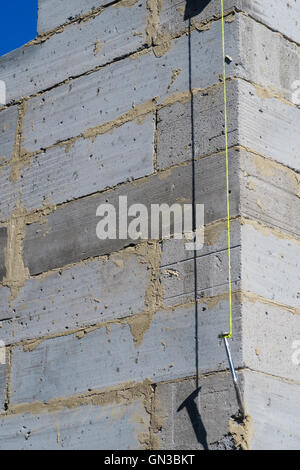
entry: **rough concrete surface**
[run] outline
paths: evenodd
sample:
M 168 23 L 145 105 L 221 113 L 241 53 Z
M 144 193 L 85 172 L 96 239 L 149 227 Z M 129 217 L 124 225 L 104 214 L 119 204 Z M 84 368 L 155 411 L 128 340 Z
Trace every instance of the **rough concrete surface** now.
M 146 449 L 201 450 L 299 449 L 300 339 L 300 301 L 299 280 L 300 239 L 299 112 L 300 67 L 299 2 L 294 0 L 225 0 L 225 84 L 223 75 L 222 28 L 219 0 L 198 2 L 178 0 L 39 0 L 38 36 L 28 44 L 0 58 L 0 79 L 6 82 L 7 102 L 0 109 L 0 449 Z M 172 217 L 170 237 L 150 234 L 151 204 L 204 204 L 204 245 L 198 251 L 186 250 L 186 240 L 174 238 Z M 118 219 L 126 216 L 126 207 L 119 208 L 120 196 L 127 196 L 127 205 L 144 204 L 147 209 L 148 239 L 132 239 L 125 233 L 119 238 L 97 239 L 98 205 L 113 204 Z M 241 420 L 221 334 L 230 330 L 228 230 L 229 227 L 233 332 L 229 342 L 248 416 Z M 229 202 L 230 217 L 227 221 L 224 85 L 226 85 Z

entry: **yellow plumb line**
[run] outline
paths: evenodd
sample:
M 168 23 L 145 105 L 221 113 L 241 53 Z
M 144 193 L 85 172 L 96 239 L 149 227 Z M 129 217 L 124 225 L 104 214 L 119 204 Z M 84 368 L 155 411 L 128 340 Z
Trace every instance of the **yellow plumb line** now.
M 228 242 L 228 268 L 229 290 L 229 333 L 223 336 L 230 339 L 232 335 L 232 298 L 231 275 L 231 249 L 230 226 L 230 214 L 229 191 L 229 168 L 228 145 L 228 140 L 227 117 L 227 99 L 226 80 L 225 43 L 224 20 L 224 9 L 223 0 L 221 0 L 222 29 L 222 41 L 223 63 L 223 72 L 224 94 L 224 108 L 225 130 L 225 144 L 226 166 L 226 187 L 227 209 L 227 220 Z

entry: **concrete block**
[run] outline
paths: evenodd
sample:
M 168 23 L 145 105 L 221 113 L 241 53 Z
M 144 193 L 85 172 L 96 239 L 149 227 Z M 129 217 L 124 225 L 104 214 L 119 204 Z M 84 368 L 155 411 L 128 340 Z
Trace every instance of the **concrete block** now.
M 216 447 L 228 450 L 234 449 L 234 442 L 228 435 L 228 423 L 232 415 L 238 414 L 238 407 L 231 377 L 229 373 L 217 373 L 212 375 L 200 377 L 197 385 L 195 380 L 186 380 L 181 382 L 158 384 L 155 394 L 156 404 L 155 415 L 161 426 L 157 434 L 161 449 L 178 450 L 215 450 Z
M 196 367 L 199 373 L 220 370 L 228 367 L 223 345 L 217 336 L 228 327 L 228 299 L 216 298 L 202 300 L 195 313 L 195 306 L 179 308 L 172 311 L 161 311 L 155 314 L 148 329 L 148 318 L 136 316 L 136 330 L 134 324 L 112 324 L 107 332 L 104 328 L 90 332 L 80 339 L 72 335 L 45 340 L 34 349 L 25 352 L 21 346 L 13 347 L 11 378 L 11 404 L 26 402 L 46 401 L 56 397 L 67 396 L 95 388 L 99 389 L 116 385 L 129 380 L 140 382 L 147 378 L 157 382 L 176 379 L 194 375 Z M 240 307 L 238 300 L 233 305 L 234 325 L 234 339 L 231 345 L 233 355 L 237 367 L 241 366 Z M 134 344 L 133 337 L 138 341 Z
M 178 412 L 178 408 L 190 395 L 195 389 L 195 384 L 191 381 L 159 385 L 157 388 L 158 416 L 162 423 L 162 428 L 158 435 L 163 449 L 192 449 L 235 450 L 235 442 L 230 432 L 229 423 L 233 415 L 237 414 L 238 410 L 236 402 L 236 398 L 229 375 L 220 373 L 199 379 L 200 392 L 194 400 L 195 406 L 191 411 L 192 421 L 186 408 Z M 300 433 L 299 418 L 295 405 L 299 401 L 300 387 L 298 383 L 287 382 L 275 377 L 251 371 L 245 370 L 240 375 L 246 409 L 252 420 L 248 428 L 248 440 L 251 450 L 297 450 L 299 446 Z
M 93 193 L 126 181 L 130 181 L 152 173 L 153 169 L 154 145 L 154 121 L 152 113 L 141 122 L 129 122 L 107 134 L 100 135 L 92 139 L 79 139 L 71 145 L 66 147 L 59 146 L 51 148 L 43 153 L 31 158 L 30 163 L 20 171 L 20 179 L 15 183 L 5 184 L 3 188 L 3 198 L 10 196 L 12 207 L 15 200 L 15 194 L 21 191 L 20 204 L 29 211 L 41 207 L 45 201 L 50 204 L 58 204 Z
M 5 260 L 5 254 L 7 239 L 7 229 L 4 227 L 0 227 L 0 280 L 1 282 L 6 273 Z
M 298 19 L 300 15 L 300 9 L 299 5 L 296 1 L 290 2 L 288 7 L 284 0 L 257 0 L 254 2 L 247 0 L 224 0 L 224 12 L 235 8 L 246 13 L 252 18 L 266 25 L 272 29 L 280 32 L 292 40 L 300 43 L 300 36 L 298 24 Z M 175 1 L 173 0 L 163 0 L 160 15 L 160 19 L 163 32 L 167 32 L 175 34 L 186 29 L 188 25 L 188 19 L 191 18 L 191 24 L 197 26 L 201 23 L 220 15 L 221 13 L 220 0 L 205 1 L 201 3 L 194 1 L 189 2 L 188 7 L 184 0 Z
M 151 176 L 145 180 L 131 183 L 101 194 L 73 201 L 66 206 L 62 206 L 48 216 L 47 223 L 34 223 L 26 227 L 26 235 L 24 241 L 24 262 L 29 268 L 31 274 L 36 274 L 84 259 L 116 251 L 129 244 L 134 243 L 132 239 L 99 240 L 96 235 L 96 226 L 100 219 L 96 215 L 96 210 L 100 203 L 109 203 L 114 205 L 118 215 L 119 195 L 128 195 L 128 208 L 134 203 L 142 203 L 147 207 L 149 218 L 151 213 L 151 204 L 174 203 L 192 203 L 193 193 L 193 169 L 191 165 L 176 167 L 162 174 Z M 205 224 L 226 217 L 225 184 L 225 160 L 223 155 L 218 155 L 211 158 L 200 159 L 195 166 L 195 179 L 198 183 L 195 188 L 195 203 L 204 204 L 205 216 Z M 239 166 L 238 159 L 233 159 L 230 168 L 230 181 L 231 189 L 230 202 L 232 215 L 237 215 L 239 207 L 239 183 L 238 176 Z M 171 234 L 173 229 L 171 225 Z
M 300 247 L 299 240 L 280 234 L 277 236 L 264 226 L 246 221 L 241 233 L 242 257 L 241 261 L 242 265 L 241 282 L 242 290 L 253 293 L 264 298 L 299 309 L 300 305 L 299 286 L 299 273 Z
M 84 3 L 80 0 L 73 0 L 67 3 L 63 0 L 39 0 L 38 13 L 38 34 L 42 34 L 53 29 L 78 17 L 89 13 L 101 7 L 105 6 L 112 2 L 109 0 L 85 0 Z
M 238 233 L 233 235 L 233 239 L 241 237 L 239 245 L 231 244 L 232 287 L 234 291 L 240 288 L 245 291 L 281 304 L 300 309 L 298 284 L 300 280 L 299 275 L 300 244 L 299 240 L 273 232 L 267 227 L 254 222 L 244 220 L 241 227 L 236 224 L 232 229 Z M 187 252 L 185 259 L 172 261 L 172 254 L 168 260 L 166 253 L 163 256 L 162 267 L 160 271 L 166 305 L 178 305 L 185 302 L 192 301 L 195 297 L 219 295 L 228 291 L 228 256 L 226 235 L 227 231 L 224 225 L 222 236 L 224 243 L 222 249 L 214 249 L 214 244 L 210 245 L 210 253 L 197 253 L 194 258 L 189 258 Z M 182 240 L 169 240 L 163 246 L 168 245 L 166 249 L 170 255 L 177 249 L 179 253 L 184 251 Z M 215 232 L 218 236 L 218 228 Z
M 300 354 L 297 355 L 297 343 L 300 350 L 300 314 L 294 314 L 289 310 L 279 305 L 264 302 L 253 295 L 249 297 L 243 295 L 242 310 L 242 317 L 244 338 L 243 345 L 243 352 L 245 364 L 249 369 L 284 378 L 300 382 Z M 299 363 L 297 363 L 297 356 L 299 359 Z
M 126 250 L 125 252 L 110 256 L 108 260 L 94 260 L 51 273 L 44 278 L 32 278 L 27 281 L 24 287 L 20 289 L 17 297 L 8 308 L 5 297 L 1 305 L 6 307 L 6 320 L 3 320 L 0 335 L 7 344 L 34 338 L 66 332 L 90 325 L 126 317 L 142 312 L 145 308 L 145 298 L 147 286 L 150 281 L 150 274 L 145 263 L 131 250 Z
M 177 103 L 159 110 L 157 130 L 158 128 L 157 163 L 159 169 L 166 168 L 173 165 L 205 155 L 223 150 L 225 146 L 224 125 L 224 93 L 223 86 L 220 85 L 198 94 L 191 101 Z M 228 145 L 232 146 L 236 145 L 239 139 L 238 127 L 239 128 L 237 107 L 239 98 L 237 81 L 228 83 L 227 91 L 228 107 Z
M 205 24 L 207 22 L 221 16 L 221 8 L 219 0 L 215 0 L 198 2 L 194 0 L 187 2 L 183 0 L 162 0 L 160 11 L 160 20 L 162 32 L 174 35 L 184 31 L 188 28 L 190 22 L 192 27 L 201 27 L 201 23 Z M 239 0 L 224 0 L 224 11 L 227 11 L 236 7 Z
M 24 138 L 23 145 L 29 152 L 46 148 L 54 143 L 78 135 L 90 127 L 97 126 L 114 120 L 134 107 L 143 104 L 156 97 L 160 103 L 176 93 L 189 91 L 190 79 L 192 88 L 205 88 L 218 82 L 222 67 L 221 49 L 215 49 L 215 36 L 221 34 L 221 26 L 218 21 L 207 31 L 203 32 L 195 31 L 191 36 L 193 50 L 198 51 L 194 56 L 191 66 L 191 78 L 188 54 L 188 36 L 183 36 L 173 41 L 172 46 L 162 57 L 156 57 L 150 52 L 116 62 L 89 75 L 81 77 L 69 83 L 49 91 L 42 96 L 36 97 L 28 101 L 24 124 Z M 228 43 L 228 53 L 234 58 L 234 62 L 228 65 L 227 75 L 237 74 L 244 69 L 239 65 L 235 67 L 234 63 L 239 63 L 238 42 L 238 29 L 235 22 L 226 26 L 226 35 Z M 174 82 L 174 70 L 181 71 Z
M 294 169 L 299 170 L 299 160 L 298 155 L 300 128 L 299 109 L 263 93 L 260 88 L 240 80 L 235 80 L 228 83 L 227 87 L 228 101 L 228 142 L 229 146 L 240 144 L 260 154 L 275 160 Z M 158 167 L 162 168 L 191 159 L 193 155 L 197 158 L 203 154 L 211 153 L 225 148 L 224 125 L 224 103 L 221 85 L 206 95 L 200 94 L 195 96 L 192 102 L 175 104 L 159 111 L 158 134 Z
M 299 198 L 300 190 L 300 179 L 297 173 L 280 164 L 270 159 L 242 151 L 240 152 L 241 174 L 241 214 L 264 223 L 295 238 L 299 238 L 300 232 L 300 202 Z
M 241 0 L 238 8 L 242 9 L 252 17 L 270 27 L 270 28 L 280 32 L 285 36 L 298 43 L 300 43 L 300 37 L 298 20 L 300 13 L 300 6 L 297 1 L 291 2 L 287 4 L 284 0 L 256 0 L 255 2 L 251 2 L 248 0 Z
M 260 89 L 244 82 L 239 82 L 239 89 L 239 143 L 242 145 L 255 151 L 260 154 L 273 159 L 295 170 L 299 170 L 299 160 L 298 156 L 300 129 L 300 110 L 295 107 L 289 105 L 262 93 Z
M 253 422 L 253 438 L 251 448 L 253 450 L 298 450 L 300 439 L 300 420 L 298 403 L 300 398 L 300 387 L 299 383 L 287 382 L 275 377 L 249 371 L 244 371 L 245 388 L 244 397 L 248 412 L 252 418 Z
M 7 319 L 11 318 L 9 313 L 9 307 L 10 289 L 7 287 L 1 286 L 0 289 L 0 322 Z M 1 335 L 1 328 L 0 330 L 0 337 Z
M 18 113 L 18 106 L 13 106 L 6 109 L 2 109 L 0 113 L 0 139 L 1 143 L 0 158 L 0 164 L 6 163 L 10 159 L 14 149 L 15 135 L 17 127 Z
M 292 85 L 294 81 L 299 79 L 300 73 L 300 47 L 284 38 L 279 34 L 273 32 L 269 29 L 247 17 L 241 16 L 239 20 L 240 40 L 241 60 L 245 68 L 245 76 L 255 83 L 260 84 L 267 89 L 265 97 L 276 95 L 279 100 L 284 98 L 292 102 L 292 95 L 294 92 Z M 278 15 L 278 9 L 276 4 L 274 17 Z M 290 10 L 285 5 L 285 10 Z M 299 12 L 300 14 L 300 9 L 298 5 Z
M 16 184 L 10 180 L 10 176 L 12 171 L 12 168 L 10 164 L 4 164 L 0 169 L 0 196 L 1 200 L 0 207 L 0 221 L 5 221 L 9 219 L 11 214 L 15 208 L 18 198 L 18 193 L 16 189 Z
M 167 268 L 174 263 L 180 263 L 188 260 L 192 260 L 196 257 L 204 256 L 224 250 L 228 246 L 227 225 L 227 220 L 223 220 L 204 226 L 204 246 L 199 250 L 186 250 L 184 241 L 172 239 L 163 241 L 162 243 L 161 268 Z M 240 239 L 240 222 L 238 218 L 237 220 L 230 220 L 231 234 L 231 246 L 239 246 L 241 242 Z
M 222 250 L 214 251 L 208 254 L 203 254 L 193 259 L 187 259 L 179 262 L 171 263 L 161 269 L 161 281 L 164 292 L 164 301 L 166 305 L 177 305 L 187 302 L 192 301 L 196 298 L 216 296 L 228 292 L 228 253 L 226 244 Z M 233 290 L 238 290 L 240 285 L 240 253 L 241 249 L 239 245 L 231 248 L 232 270 L 232 275 L 231 277 Z M 176 247 L 177 240 L 173 240 Z
M 300 72 L 300 52 L 299 44 L 292 43 L 280 34 L 276 33 L 250 17 L 237 13 L 234 17 L 230 16 L 229 21 L 234 21 L 239 31 L 238 44 L 239 58 L 231 56 L 236 66 L 242 65 L 242 71 L 238 67 L 235 75 L 261 85 L 268 89 L 271 95 L 275 93 L 279 98 L 284 98 L 292 102 L 292 96 L 294 92 L 292 85 L 294 81 L 299 80 Z M 162 5 L 172 2 L 172 6 L 163 10 L 162 15 L 166 17 L 166 21 L 163 25 L 163 31 L 171 30 L 173 34 L 178 34 L 178 30 L 183 31 L 188 27 L 188 21 L 182 22 L 182 4 L 169 0 Z M 199 28 L 199 18 L 205 19 L 207 9 L 208 18 L 215 12 L 220 12 L 220 0 L 211 1 L 202 9 L 198 2 L 194 2 L 195 7 L 202 10 L 200 14 L 192 18 L 192 24 Z M 242 10 L 253 12 L 252 2 L 246 1 L 229 1 L 224 3 L 225 7 L 239 3 Z M 264 6 L 267 2 L 263 2 L 263 6 L 259 5 L 257 11 L 261 11 L 261 20 L 264 24 L 271 11 L 270 5 Z M 191 53 L 192 61 L 199 52 L 191 45 Z M 274 19 L 278 17 L 278 1 L 274 10 L 276 14 L 271 13 Z M 287 12 L 293 9 L 284 4 L 281 8 Z M 295 18 L 290 17 L 289 33 L 292 24 L 296 22 Z M 294 11 L 300 13 L 300 6 L 294 6 Z M 216 48 L 221 48 L 221 42 L 214 43 Z M 225 47 L 227 52 L 229 45 L 226 39 Z
M 240 164 L 240 214 L 252 219 L 257 220 L 297 238 L 300 234 L 299 198 L 300 190 L 300 180 L 296 172 L 268 158 L 263 157 L 247 151 L 243 149 L 237 149 L 230 153 L 230 161 L 238 157 Z M 184 154 L 181 150 L 183 150 L 186 142 L 185 137 L 187 133 L 181 132 L 177 135 L 173 131 L 175 128 L 175 121 L 170 126 L 169 132 L 167 133 L 166 125 L 160 135 L 163 135 L 158 144 L 158 161 L 164 161 L 169 154 L 174 164 L 176 159 L 190 158 L 188 151 Z M 179 243 L 177 249 L 173 251 L 172 256 L 175 261 L 178 257 L 176 252 L 179 248 Z M 171 114 L 172 119 L 179 116 L 178 112 Z M 276 212 L 274 209 L 274 201 L 276 201 Z M 180 128 L 180 118 L 178 118 L 179 123 L 178 126 Z M 200 254 L 204 254 L 202 249 Z
M 138 400 L 132 403 L 113 403 L 102 406 L 97 406 L 91 404 L 72 409 L 65 408 L 54 413 L 24 413 L 20 415 L 9 415 L 0 417 L 0 449 L 5 450 L 105 450 L 110 449 L 123 450 L 143 448 L 141 442 L 144 435 L 148 433 L 149 423 L 149 416 L 144 407 L 142 400 Z
M 24 46 L 2 57 L 0 61 L 0 78 L 6 82 L 7 88 L 7 102 L 37 93 L 39 91 L 48 89 L 70 77 L 76 77 L 94 68 L 111 62 L 135 51 L 142 47 L 145 42 L 145 32 L 147 20 L 147 12 L 145 3 L 139 1 L 130 8 L 121 7 L 117 9 L 113 6 L 107 8 L 99 15 L 85 22 L 76 23 L 66 26 L 62 32 L 52 35 L 46 40 Z

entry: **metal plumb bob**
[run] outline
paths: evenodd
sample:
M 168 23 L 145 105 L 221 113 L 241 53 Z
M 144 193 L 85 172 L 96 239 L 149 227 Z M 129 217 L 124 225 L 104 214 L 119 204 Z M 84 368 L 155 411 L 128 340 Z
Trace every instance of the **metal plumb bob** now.
M 246 413 L 243 401 L 240 387 L 237 375 L 234 366 L 229 346 L 227 336 L 223 335 L 220 336 L 223 338 L 226 352 L 233 381 L 236 393 L 238 403 L 241 414 L 243 421 L 246 417 Z

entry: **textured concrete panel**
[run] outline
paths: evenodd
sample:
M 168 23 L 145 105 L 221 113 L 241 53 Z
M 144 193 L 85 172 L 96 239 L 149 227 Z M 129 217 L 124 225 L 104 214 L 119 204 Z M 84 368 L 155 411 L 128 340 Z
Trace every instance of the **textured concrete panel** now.
M 300 16 L 300 8 L 299 3 L 295 0 L 287 4 L 285 0 L 257 0 L 253 1 L 245 0 L 224 0 L 224 11 L 236 8 L 248 14 L 253 18 L 275 30 L 280 32 L 296 42 L 300 43 L 299 25 L 298 20 Z M 183 0 L 162 0 L 162 7 L 160 15 L 160 19 L 162 26 L 162 30 L 165 32 L 177 33 L 184 30 L 188 25 L 188 18 L 191 18 L 191 23 L 197 26 L 201 22 L 221 14 L 220 0 L 214 0 L 198 2 L 196 1 L 187 2 Z
M 25 96 L 47 89 L 71 77 L 77 76 L 98 66 L 106 64 L 117 58 L 133 52 L 140 48 L 145 42 L 144 35 L 147 18 L 145 3 L 139 2 L 130 8 L 122 7 L 118 9 L 111 7 L 106 9 L 98 16 L 87 21 L 68 25 L 62 32 L 54 34 L 48 39 L 41 43 L 24 46 L 2 57 L 0 61 L 0 78 L 6 82 L 7 88 L 7 102 Z
M 178 167 L 161 174 L 152 176 L 143 181 L 121 186 L 121 187 L 106 193 L 73 201 L 67 205 L 59 208 L 53 213 L 48 216 L 47 223 L 35 223 L 27 226 L 24 244 L 24 257 L 25 265 L 29 267 L 31 274 L 41 273 L 55 267 L 59 267 L 89 257 L 106 254 L 119 249 L 133 242 L 133 239 L 99 240 L 96 235 L 96 227 L 100 219 L 96 215 L 96 209 L 100 203 L 112 203 L 118 212 L 120 195 L 128 195 L 128 207 L 137 202 L 147 205 L 149 218 L 151 213 L 151 204 L 191 203 L 193 198 L 193 169 L 192 165 L 182 167 Z M 201 159 L 195 164 L 195 202 L 204 205 L 206 223 L 226 217 L 226 202 L 224 198 L 226 182 L 225 177 L 225 160 L 223 154 L 212 157 Z M 239 206 L 239 187 L 238 172 L 239 164 L 237 158 L 233 158 L 230 167 L 230 181 L 231 189 L 230 202 L 232 215 L 237 215 Z
M 17 126 L 18 114 L 18 106 L 13 106 L 7 109 L 3 109 L 0 113 L 0 140 L 1 144 L 0 151 L 0 164 L 8 161 L 13 153 L 15 140 L 15 135 Z M 2 200 L 1 203 L 2 206 Z
M 189 18 L 192 26 L 200 27 L 201 24 L 220 16 L 221 14 L 220 0 L 201 1 L 193 0 L 189 1 L 181 0 L 161 0 L 160 18 L 161 28 L 164 33 L 177 34 L 184 31 L 189 27 Z M 234 8 L 240 0 L 224 0 L 224 11 Z
M 140 440 L 144 433 L 148 433 L 149 421 L 149 416 L 144 407 L 142 401 L 138 400 L 132 403 L 110 404 L 103 406 L 86 405 L 73 409 L 65 409 L 51 413 L 40 413 L 36 414 L 26 413 L 19 415 L 11 415 L 0 418 L 0 449 L 5 450 L 82 450 L 119 449 L 124 450 L 141 448 Z
M 194 306 L 168 311 L 163 311 L 156 313 L 149 328 L 145 328 L 145 335 L 141 344 L 135 348 L 131 331 L 138 334 L 143 328 L 143 319 L 138 319 L 137 330 L 125 324 L 111 325 L 108 331 L 104 328 L 91 332 L 79 339 L 74 335 L 60 337 L 44 341 L 33 350 L 25 352 L 21 346 L 14 347 L 12 357 L 11 386 L 11 404 L 36 401 L 42 401 L 83 392 L 88 389 L 108 387 L 130 380 L 141 381 L 148 377 L 156 382 L 186 377 L 194 375 L 197 363 L 199 373 L 224 369 L 228 365 L 223 345 L 217 336 L 228 327 L 228 300 L 217 299 L 200 302 L 197 313 Z M 231 345 L 232 351 L 237 367 L 241 365 L 240 320 L 240 305 L 236 301 L 233 308 L 234 320 L 234 339 Z M 194 339 L 196 335 L 197 341 L 196 345 Z
M 178 450 L 190 449 L 203 450 L 212 450 L 216 447 L 225 450 L 232 450 L 234 446 L 233 442 L 228 435 L 228 423 L 231 417 L 238 413 L 238 407 L 231 377 L 229 373 L 218 373 L 213 375 L 200 378 L 197 385 L 195 380 L 186 380 L 182 382 L 171 383 L 158 385 L 156 391 L 156 408 L 155 413 L 162 425 L 161 429 L 157 434 L 162 449 Z
M 298 154 L 300 142 L 300 110 L 265 93 L 261 89 L 241 80 L 235 80 L 228 83 L 227 87 L 228 99 L 228 142 L 229 146 L 240 144 L 260 154 L 275 160 L 299 171 L 299 159 Z M 162 168 L 185 161 L 203 154 L 221 150 L 225 148 L 224 125 L 224 100 L 221 87 L 210 90 L 205 98 L 202 94 L 195 96 L 192 102 L 178 103 L 159 111 L 158 134 L 158 167 Z
M 153 173 L 154 135 L 154 122 L 151 114 L 142 123 L 129 122 L 111 132 L 92 139 L 80 139 L 69 146 L 65 147 L 60 146 L 49 149 L 43 153 L 31 158 L 30 164 L 20 171 L 20 178 L 14 183 L 7 181 L 7 170 L 0 175 L 4 182 L 0 189 L 0 194 L 3 201 L 4 216 L 11 212 L 15 204 L 16 194 L 21 191 L 20 204 L 28 210 L 36 209 L 42 206 L 45 200 L 50 204 L 57 204 L 97 192 L 106 188 Z
M 242 151 L 241 154 L 241 213 L 252 219 L 261 221 L 269 226 L 273 227 L 299 239 L 300 231 L 300 179 L 298 173 L 289 169 L 288 168 L 269 159 Z
M 74 0 L 67 2 L 64 0 L 39 0 L 38 13 L 38 34 L 44 33 L 74 19 L 79 16 L 84 15 L 96 9 L 111 3 L 111 0 L 85 0 L 83 3 L 82 0 Z
M 292 103 L 292 85 L 294 81 L 299 79 L 300 73 L 300 47 L 283 38 L 280 34 L 275 33 L 266 28 L 262 25 L 246 17 L 242 16 L 239 23 L 240 29 L 240 40 L 241 56 L 242 62 L 245 68 L 245 76 L 254 82 L 262 85 L 271 93 L 276 94 L 279 99 L 285 98 Z M 276 8 L 276 16 L 278 15 L 277 5 Z M 286 11 L 290 9 L 285 6 Z M 299 12 L 300 14 L 300 9 L 298 5 Z
M 161 268 L 167 268 L 174 263 L 180 263 L 187 260 L 193 260 L 195 256 L 198 257 L 204 256 L 221 251 L 227 248 L 228 244 L 227 225 L 227 220 L 223 220 L 205 226 L 204 231 L 204 244 L 201 250 L 193 251 L 195 250 L 187 250 L 183 240 L 178 240 L 172 239 L 163 241 L 162 245 Z M 231 246 L 239 246 L 241 242 L 240 237 L 240 222 L 238 218 L 237 220 L 230 220 L 231 234 Z
M 300 271 L 299 267 L 300 259 L 300 245 L 299 240 L 295 240 L 271 233 L 266 227 L 249 222 L 242 226 L 241 238 L 242 252 L 242 280 L 241 285 L 243 290 L 250 292 L 273 301 L 294 307 L 300 308 L 300 297 L 299 293 Z
M 176 103 L 172 105 L 161 109 L 158 113 L 158 144 L 157 148 L 158 156 L 158 168 L 160 169 L 192 159 L 193 157 L 197 158 L 203 155 L 223 150 L 225 146 L 224 127 L 224 93 L 223 86 L 221 85 L 210 89 L 206 92 L 200 93 L 193 97 L 193 99 L 184 103 Z M 228 83 L 227 89 L 228 111 L 228 145 L 233 146 L 237 144 L 239 139 L 238 128 L 238 118 L 237 107 L 239 102 L 238 87 L 237 81 Z
M 248 412 L 253 420 L 253 428 L 254 434 L 251 447 L 252 450 L 299 450 L 300 434 L 300 418 L 298 405 L 300 398 L 300 387 L 299 383 L 286 382 L 274 377 L 268 376 L 263 374 L 246 371 L 244 373 L 245 388 L 244 397 Z
M 239 48 L 240 63 L 243 67 L 243 71 L 239 70 L 237 76 L 245 78 L 251 81 L 262 85 L 271 92 L 278 90 L 277 96 L 280 98 L 284 97 L 291 102 L 293 92 L 292 85 L 295 80 L 299 80 L 300 72 L 300 50 L 299 45 L 292 43 L 263 25 L 244 15 L 237 14 L 233 17 L 229 17 L 229 21 L 233 20 L 239 30 L 238 48 Z M 170 23 L 166 22 L 166 29 L 177 30 L 181 31 L 187 29 L 188 21 L 180 24 L 175 22 Z M 206 9 L 220 11 L 220 0 L 215 1 L 203 2 L 207 4 L 202 13 L 204 13 Z M 173 7 L 168 9 L 169 14 L 177 12 L 175 16 L 182 18 L 181 14 L 182 6 L 173 1 Z M 192 61 L 199 52 L 195 49 L 192 43 L 190 49 Z M 196 23 L 196 28 L 199 28 L 198 19 L 201 14 L 192 18 L 192 22 Z M 278 12 L 278 1 L 274 10 L 273 18 L 277 18 Z M 221 39 L 220 42 L 214 42 L 216 49 L 221 48 Z M 238 65 L 238 61 L 236 57 L 231 56 L 236 66 Z M 284 4 L 283 9 L 288 12 L 291 9 Z M 253 2 L 246 1 L 250 10 Z M 229 45 L 226 39 L 225 47 L 227 53 Z M 201 8 L 200 3 L 194 2 L 194 6 Z M 299 11 L 298 16 L 300 15 L 300 6 L 293 7 Z M 228 4 L 237 3 L 229 0 Z M 264 18 L 268 15 L 261 14 Z M 245 6 L 246 2 L 240 2 Z M 294 17 L 293 21 L 297 21 Z M 171 20 L 176 19 L 172 17 Z
M 243 329 L 245 336 L 243 347 L 244 360 L 247 367 L 254 370 L 300 382 L 300 353 L 297 354 L 297 348 L 300 349 L 300 315 L 295 314 L 279 305 L 273 305 L 265 303 L 258 299 L 243 297 L 242 313 L 243 323 Z
M 261 90 L 247 83 L 239 81 L 239 126 L 240 144 L 253 150 L 265 156 L 273 159 L 296 170 L 300 169 L 299 161 L 300 119 L 300 110 L 295 107 L 289 105 L 262 93 Z
M 136 255 L 127 251 L 122 253 L 110 256 L 108 260 L 94 260 L 74 266 L 61 271 L 52 273 L 44 278 L 31 278 L 19 292 L 17 297 L 7 309 L 5 318 L 11 318 L 11 320 L 3 321 L 0 332 L 1 338 L 8 344 L 23 340 L 64 332 L 97 323 L 133 315 L 142 312 L 145 308 L 145 298 L 147 286 L 150 281 L 150 275 L 146 264 Z
M 10 289 L 7 287 L 1 286 L 0 289 L 0 323 L 4 320 L 12 318 L 8 312 L 10 311 L 9 307 Z M 0 330 L 0 335 L 1 333 L 1 328 Z
M 9 219 L 12 212 L 15 209 L 19 194 L 17 193 L 16 188 L 16 184 L 11 181 L 10 178 L 12 168 L 10 164 L 4 164 L 0 169 L 0 219 L 2 221 Z
M 195 298 L 208 297 L 223 294 L 228 292 L 228 257 L 227 244 L 223 249 L 206 255 L 201 255 L 194 259 L 189 259 L 176 263 L 172 263 L 165 268 L 161 268 L 161 280 L 164 291 L 166 305 L 176 305 L 191 301 Z M 233 291 L 239 289 L 240 283 L 240 254 L 241 248 L 239 246 L 231 248 L 232 269 L 231 278 Z
M 23 145 L 29 152 L 44 148 L 54 143 L 77 135 L 89 128 L 115 119 L 135 106 L 140 105 L 156 97 L 160 103 L 175 93 L 188 91 L 191 78 L 191 84 L 192 88 L 205 88 L 219 81 L 219 76 L 222 70 L 221 50 L 215 48 L 215 36 L 221 34 L 220 22 L 216 22 L 208 31 L 203 32 L 195 31 L 191 36 L 193 47 L 197 51 L 191 65 L 191 77 L 190 76 L 188 49 L 188 37 L 184 36 L 173 41 L 172 46 L 163 57 L 156 57 L 151 53 L 141 54 L 134 58 L 128 58 L 110 65 L 88 76 L 81 77 L 65 85 L 52 90 L 28 102 L 24 125 L 24 140 Z M 235 63 L 239 63 L 237 46 L 238 42 L 238 29 L 235 23 L 226 26 L 226 35 L 228 42 L 228 53 L 234 58 Z M 242 73 L 242 66 L 232 63 L 227 66 L 227 75 Z M 174 73 L 176 69 L 181 69 L 177 78 L 174 82 Z

